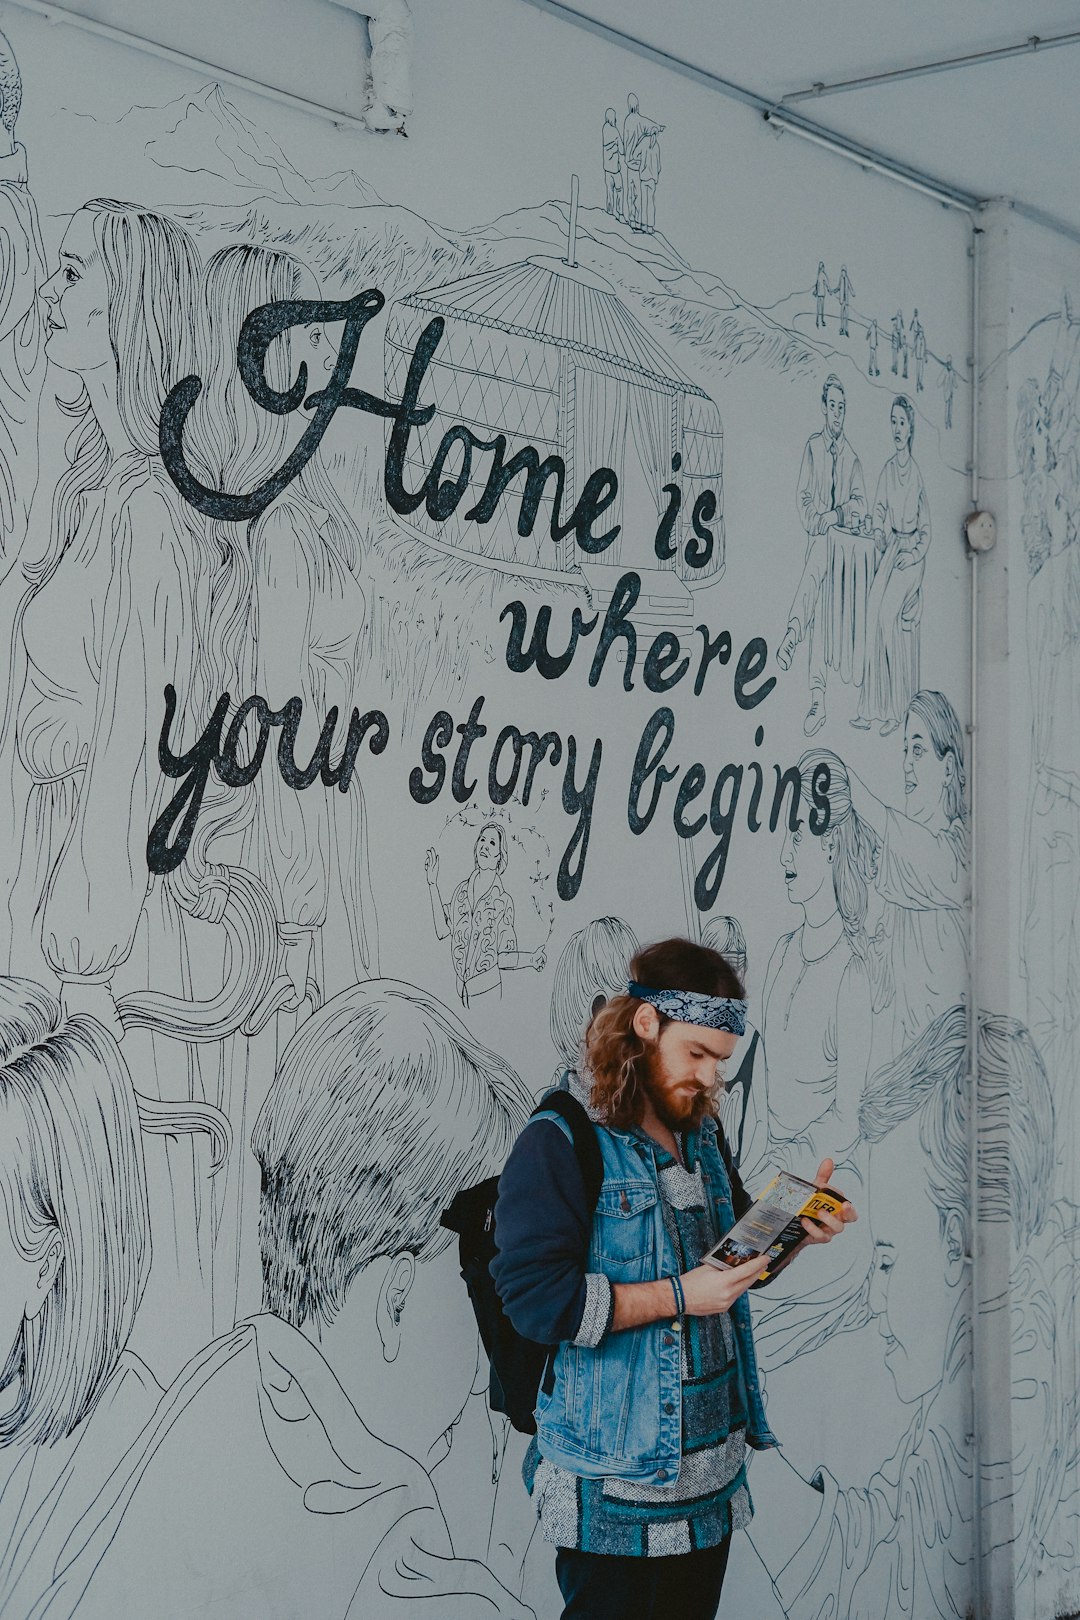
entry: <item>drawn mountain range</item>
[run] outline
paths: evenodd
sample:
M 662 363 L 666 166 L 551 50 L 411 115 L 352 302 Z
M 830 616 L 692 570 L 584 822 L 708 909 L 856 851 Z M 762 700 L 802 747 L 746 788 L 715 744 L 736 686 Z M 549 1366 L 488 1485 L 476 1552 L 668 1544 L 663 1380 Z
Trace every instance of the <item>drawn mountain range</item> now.
M 162 105 L 134 107 L 118 122 L 141 141 L 147 161 L 182 184 L 184 221 L 210 245 L 244 239 L 283 246 L 299 254 L 318 275 L 326 292 L 376 284 L 390 301 L 421 289 L 539 255 L 562 258 L 567 252 L 569 205 L 565 197 L 527 204 L 481 225 L 455 228 L 425 220 L 405 206 L 387 203 L 352 169 L 312 179 L 301 173 L 269 131 L 240 113 L 218 84 L 211 83 Z M 820 361 L 821 351 L 813 338 L 745 299 L 717 273 L 694 268 L 661 232 L 644 238 L 598 207 L 581 207 L 577 224 L 577 260 L 603 277 L 664 343 L 674 339 L 691 374 L 707 380 L 751 361 L 800 375 Z
M 134 129 L 142 138 L 145 155 L 158 169 L 182 173 L 190 180 L 220 180 L 234 199 L 238 192 L 273 197 L 298 204 L 331 203 L 347 206 L 367 206 L 381 202 L 375 190 L 352 169 L 312 179 L 301 174 L 269 132 L 246 119 L 214 82 L 189 95 L 183 95 L 159 107 L 134 107 L 118 121 L 129 134 Z

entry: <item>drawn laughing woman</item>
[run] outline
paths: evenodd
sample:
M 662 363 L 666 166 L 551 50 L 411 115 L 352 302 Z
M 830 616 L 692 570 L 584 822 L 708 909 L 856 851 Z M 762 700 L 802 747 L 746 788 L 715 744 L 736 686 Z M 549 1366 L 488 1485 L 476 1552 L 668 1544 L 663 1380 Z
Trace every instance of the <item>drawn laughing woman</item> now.
M 227 1124 L 213 1108 L 156 1102 L 135 1092 L 117 1044 L 93 1017 L 64 1013 L 54 995 L 28 980 L 0 976 L 0 1615 L 66 1618 L 82 1593 L 69 1585 L 65 1560 L 86 1542 L 107 1505 L 106 1483 L 117 1484 L 123 1460 L 163 1393 L 155 1373 L 127 1347 L 150 1269 L 151 1241 L 144 1160 L 144 1133 L 209 1134 L 215 1164 L 222 1162 L 228 1143 Z
M 44 556 L 27 566 L 9 689 L 19 763 L 29 779 L 18 868 L 10 896 L 11 968 L 59 989 L 65 1011 L 90 1013 L 118 1038 L 124 1033 L 116 1003 L 130 990 L 171 994 L 181 1008 L 192 998 L 185 922 L 171 882 L 149 881 L 145 842 L 164 783 L 155 756 L 165 684 L 189 694 L 199 654 L 195 607 L 200 579 L 215 567 L 203 520 L 182 502 L 158 459 L 158 421 L 169 387 L 194 369 L 190 332 L 198 285 L 195 247 L 177 224 L 133 205 L 97 199 L 74 214 L 61 242 L 58 268 L 44 285 L 47 359 L 75 386 L 57 406 L 73 424 L 67 445 L 70 462 L 54 491 L 50 540 Z M 169 1372 L 209 1336 L 208 1229 L 198 1210 L 205 1169 L 192 1142 L 169 1137 L 156 1144 L 149 1162 L 151 1212 L 164 1236 L 150 1287 L 162 1306 L 148 1315 L 157 1336 L 145 1348 Z M 198 1052 L 188 1041 L 149 1031 L 128 1032 L 124 1055 L 167 1099 L 203 1100 Z M 177 749 L 195 740 L 185 727 Z
M 969 892 L 969 840 L 963 730 L 950 701 L 936 690 L 916 692 L 907 709 L 904 728 L 904 809 L 887 806 L 852 772 L 849 776 L 852 805 L 880 842 L 876 884 L 885 908 L 872 946 L 875 959 L 875 1009 L 884 1013 L 875 1023 L 874 1066 L 893 1059 L 943 1011 L 963 999 L 967 974 L 966 906 Z
M 449 904 L 443 901 L 439 886 L 439 858 L 434 848 L 426 852 L 425 869 L 435 930 L 439 940 L 449 937 L 452 960 L 460 998 L 466 1008 L 475 997 L 496 989 L 501 995 L 502 972 L 529 967 L 542 972 L 546 962 L 546 950 L 520 951 L 515 930 L 513 901 L 500 880 L 509 860 L 506 830 L 498 821 L 482 825 L 474 844 L 474 870 L 455 886 Z

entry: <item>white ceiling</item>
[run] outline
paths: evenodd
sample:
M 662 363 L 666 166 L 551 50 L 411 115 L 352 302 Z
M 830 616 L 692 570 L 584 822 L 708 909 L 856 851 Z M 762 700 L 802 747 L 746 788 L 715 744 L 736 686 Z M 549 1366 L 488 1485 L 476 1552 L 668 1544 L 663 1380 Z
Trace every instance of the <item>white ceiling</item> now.
M 1018 43 L 1030 37 L 1080 32 L 1080 0 L 904 0 L 903 4 L 869 6 L 863 0 L 639 0 L 568 0 L 569 8 L 773 101 L 799 89 Z M 803 117 L 980 198 L 1007 197 L 1047 214 L 1080 233 L 1080 43 L 794 104 Z

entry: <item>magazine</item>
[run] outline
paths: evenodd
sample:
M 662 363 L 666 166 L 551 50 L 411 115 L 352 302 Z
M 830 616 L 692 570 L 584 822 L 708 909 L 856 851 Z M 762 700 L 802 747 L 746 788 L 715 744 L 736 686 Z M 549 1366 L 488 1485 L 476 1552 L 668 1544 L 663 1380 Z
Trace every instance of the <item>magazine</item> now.
M 716 1245 L 703 1256 L 704 1262 L 719 1268 L 736 1266 L 757 1255 L 765 1261 L 764 1276 L 768 1277 L 807 1234 L 801 1222 L 804 1216 L 812 1219 L 823 1211 L 837 1215 L 846 1200 L 832 1188 L 821 1188 L 788 1172 L 780 1172 L 770 1182 L 756 1202 Z

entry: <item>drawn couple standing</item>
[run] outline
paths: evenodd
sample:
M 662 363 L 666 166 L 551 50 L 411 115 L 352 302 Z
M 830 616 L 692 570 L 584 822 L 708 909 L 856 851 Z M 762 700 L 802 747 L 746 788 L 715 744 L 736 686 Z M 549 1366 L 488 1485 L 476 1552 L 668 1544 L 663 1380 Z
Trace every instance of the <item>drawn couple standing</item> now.
M 813 736 L 825 725 L 827 669 L 834 668 L 846 682 L 860 687 L 859 711 L 851 723 L 860 730 L 876 724 L 883 737 L 897 730 L 919 685 L 919 633 L 924 565 L 930 542 L 930 516 L 924 482 L 912 455 L 915 409 L 905 394 L 895 397 L 889 415 L 895 454 L 884 465 L 869 512 L 861 463 L 845 434 L 846 394 L 840 378 L 830 374 L 821 389 L 822 429 L 808 439 L 801 464 L 797 500 L 800 518 L 807 535 L 806 559 L 790 610 L 787 631 L 775 654 L 782 669 L 790 669 L 798 643 L 807 638 L 810 705 L 804 724 L 805 735 Z

